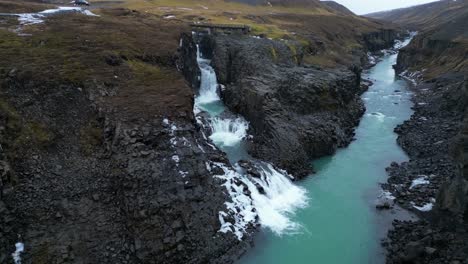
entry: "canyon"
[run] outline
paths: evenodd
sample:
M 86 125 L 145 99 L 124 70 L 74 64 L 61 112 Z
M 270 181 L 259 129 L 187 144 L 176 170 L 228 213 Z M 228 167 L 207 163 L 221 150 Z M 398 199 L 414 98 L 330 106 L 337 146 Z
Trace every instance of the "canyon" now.
M 303 233 L 305 228 L 314 217 L 295 218 L 323 205 L 327 212 L 354 210 L 348 220 L 336 214 L 331 221 L 348 232 L 359 214 L 369 223 L 359 232 L 367 245 L 360 256 L 343 254 L 341 261 L 353 263 L 419 263 L 462 263 L 466 260 L 467 186 L 464 165 L 467 54 L 466 37 L 466 1 L 456 1 L 446 13 L 417 13 L 412 9 L 358 16 L 335 2 L 306 0 L 288 1 L 95 1 L 88 9 L 55 7 L 67 5 L 67 1 L 23 1 L 0 0 L 0 263 L 269 263 L 280 260 L 281 239 Z M 373 204 L 380 192 L 394 197 L 382 207 L 413 212 L 419 219 L 396 220 L 383 244 L 387 251 L 382 254 L 377 233 L 388 231 L 393 225 L 374 223 L 383 217 Z M 246 25 L 250 33 L 225 30 L 206 30 L 190 26 L 204 23 Z M 351 207 L 341 207 L 341 201 L 319 204 L 335 194 L 354 200 Z M 372 143 L 369 160 L 358 160 L 353 151 L 367 157 L 362 149 Z M 321 180 L 328 186 L 346 184 L 319 195 Z M 325 233 L 315 239 L 327 238 L 328 245 L 338 245 L 333 234 Z M 317 261 L 330 261 L 333 252 L 324 251 Z M 262 248 L 271 253 L 267 258 L 255 259 Z M 359 166 L 358 161 L 378 167 Z M 327 172 L 326 163 L 335 169 Z M 355 181 L 358 187 L 346 187 Z M 415 37 L 408 30 L 419 31 Z M 415 102 L 412 113 L 410 98 Z M 402 17 L 415 20 L 398 21 Z

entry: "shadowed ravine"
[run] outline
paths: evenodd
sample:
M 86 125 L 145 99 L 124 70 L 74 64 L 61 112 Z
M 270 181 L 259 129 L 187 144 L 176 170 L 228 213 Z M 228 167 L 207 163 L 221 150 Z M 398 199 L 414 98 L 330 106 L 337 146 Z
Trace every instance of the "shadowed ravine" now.
M 377 213 L 374 202 L 381 193 L 379 183 L 385 182 L 387 175 L 384 169 L 393 161 L 401 162 L 408 159 L 396 142 L 396 135 L 393 131 L 394 127 L 410 117 L 412 113 L 410 100 L 411 94 L 407 89 L 405 81 L 396 78 L 392 65 L 396 63 L 397 54 L 387 56 L 367 73 L 365 77 L 375 82 L 362 97 L 365 102 L 367 110 L 356 132 L 356 140 L 347 148 L 338 151 L 335 155 L 318 160 L 314 164 L 317 172 L 295 186 L 282 174 L 269 173 L 271 183 L 263 185 L 268 197 L 257 193 L 255 187 L 249 188 L 252 192 L 253 202 L 258 211 L 262 230 L 257 237 L 255 247 L 238 263 L 304 263 L 304 260 L 311 260 L 315 263 L 376 263 L 383 262 L 380 240 L 383 232 L 389 228 L 390 217 Z M 199 109 L 210 113 L 213 133 L 210 137 L 218 147 L 226 151 L 233 165 L 241 159 L 249 159 L 241 141 L 247 136 L 248 124 L 241 118 L 222 119 L 217 117 L 225 108 L 216 93 L 217 84 L 214 73 L 205 60 L 198 60 L 202 70 L 202 86 L 196 102 Z

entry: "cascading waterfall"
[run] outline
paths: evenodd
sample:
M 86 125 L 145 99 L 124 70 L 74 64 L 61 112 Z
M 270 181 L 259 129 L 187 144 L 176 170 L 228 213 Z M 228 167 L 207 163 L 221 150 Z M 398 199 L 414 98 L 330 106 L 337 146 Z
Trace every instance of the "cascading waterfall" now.
M 212 118 L 210 123 L 212 128 L 212 134 L 210 138 L 217 146 L 221 147 L 228 146 L 232 147 L 241 142 L 247 135 L 248 124 L 244 119 L 240 118 L 232 119 Z
M 197 60 L 199 67 L 201 71 L 201 84 L 199 94 L 195 99 L 195 103 L 199 106 L 203 104 L 207 104 L 221 100 L 218 94 L 218 85 L 215 71 L 210 65 L 211 61 L 206 59 L 201 58 L 201 56 L 197 55 Z M 200 54 L 199 48 L 197 45 L 197 54 Z
M 197 49 L 197 61 L 201 71 L 201 86 L 198 95 L 195 100 L 195 107 L 194 111 L 197 115 L 202 110 L 209 114 L 212 133 L 209 137 L 217 147 L 225 151 L 236 169 L 234 170 L 218 164 L 211 164 L 222 168 L 226 175 L 218 176 L 226 180 L 225 186 L 232 198 L 233 202 L 226 202 L 227 207 L 231 212 L 231 218 L 235 219 L 235 223 L 229 223 L 225 219 L 229 215 L 225 212 L 220 212 L 221 232 L 234 232 L 240 240 L 246 226 L 256 220 L 251 214 L 257 214 L 261 225 L 268 228 L 277 235 L 299 231 L 300 224 L 291 221 L 290 216 L 299 208 L 307 206 L 307 199 L 306 190 L 293 184 L 287 173 L 276 169 L 270 164 L 252 159 L 246 154 L 237 155 L 246 151 L 238 151 L 243 148 L 242 141 L 247 137 L 248 123 L 243 117 L 223 118 L 217 116 L 222 112 L 226 111 L 218 93 L 218 85 L 215 71 L 210 65 L 211 61 L 201 57 L 201 52 Z M 242 168 L 235 163 L 242 159 L 251 161 L 260 172 L 260 177 L 256 178 L 244 174 Z M 243 182 L 248 188 L 250 192 L 250 197 L 234 182 Z M 213 108 L 212 104 L 217 104 L 218 108 Z M 256 212 L 252 212 L 252 204 Z

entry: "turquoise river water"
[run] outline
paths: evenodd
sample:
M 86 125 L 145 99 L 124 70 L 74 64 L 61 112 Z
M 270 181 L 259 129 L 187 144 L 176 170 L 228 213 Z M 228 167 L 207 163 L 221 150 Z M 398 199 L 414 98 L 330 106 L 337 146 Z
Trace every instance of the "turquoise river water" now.
M 373 85 L 362 96 L 367 109 L 356 131 L 355 140 L 346 148 L 340 150 L 332 156 L 318 160 L 313 163 L 316 173 L 297 183 L 293 183 L 289 191 L 279 191 L 279 195 L 291 196 L 295 194 L 300 195 L 291 200 L 296 203 L 295 199 L 306 200 L 296 207 L 267 209 L 268 213 L 276 210 L 280 216 L 288 219 L 282 225 L 267 220 L 272 217 L 268 214 L 259 213 L 262 230 L 256 237 L 255 246 L 238 263 L 243 264 L 299 264 L 306 263 L 329 264 L 350 264 L 383 263 L 384 258 L 380 244 L 380 239 L 389 226 L 388 216 L 382 215 L 375 208 L 375 201 L 381 193 L 379 183 L 386 182 L 387 176 L 385 169 L 392 161 L 401 162 L 408 158 L 395 141 L 397 136 L 392 130 L 399 124 L 411 117 L 411 94 L 408 90 L 406 81 L 396 78 L 392 65 L 396 63 L 397 54 L 385 56 L 378 64 L 365 73 L 365 77 L 373 81 Z M 242 140 L 245 136 L 246 127 L 239 129 L 237 124 L 228 126 L 225 134 L 219 133 L 212 138 L 213 142 L 227 153 L 233 163 L 248 156 L 243 149 Z M 225 108 L 219 100 L 208 100 L 198 103 L 199 107 L 215 117 Z M 284 203 L 281 201 L 274 201 L 264 200 L 262 204 Z

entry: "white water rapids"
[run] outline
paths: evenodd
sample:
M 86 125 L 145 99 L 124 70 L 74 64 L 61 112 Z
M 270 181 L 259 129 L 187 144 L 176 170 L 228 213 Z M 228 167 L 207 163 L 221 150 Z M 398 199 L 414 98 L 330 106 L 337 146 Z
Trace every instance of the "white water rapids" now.
M 221 232 L 233 232 L 241 240 L 246 226 L 255 221 L 255 216 L 258 215 L 259 223 L 264 227 L 279 235 L 298 232 L 300 224 L 293 222 L 290 217 L 297 209 L 307 206 L 306 190 L 292 183 L 287 173 L 276 169 L 271 165 L 262 161 L 254 160 L 246 154 L 242 154 L 234 161 L 238 163 L 239 159 L 250 160 L 260 171 L 260 178 L 245 175 L 239 165 L 233 164 L 235 170 L 219 164 L 212 163 L 211 166 L 222 167 L 225 174 L 217 177 L 226 180 L 225 186 L 234 202 L 226 202 L 229 212 L 220 212 Z M 232 158 L 235 152 L 240 152 L 243 147 L 242 142 L 248 135 L 248 123 L 243 117 L 225 118 L 216 115 L 225 110 L 218 93 L 218 84 L 215 71 L 210 65 L 211 61 L 201 57 L 201 53 L 199 50 L 197 59 L 201 72 L 201 83 L 199 94 L 196 98 L 194 111 L 197 115 L 202 111 L 206 111 L 210 116 L 209 121 L 212 131 L 210 138 L 217 147 L 224 151 Z M 250 196 L 245 194 L 242 188 L 234 183 L 242 181 L 249 188 Z M 226 220 L 228 215 L 236 221 L 232 224 Z M 217 105 L 218 112 L 214 109 L 213 105 Z

